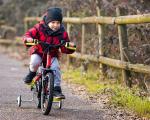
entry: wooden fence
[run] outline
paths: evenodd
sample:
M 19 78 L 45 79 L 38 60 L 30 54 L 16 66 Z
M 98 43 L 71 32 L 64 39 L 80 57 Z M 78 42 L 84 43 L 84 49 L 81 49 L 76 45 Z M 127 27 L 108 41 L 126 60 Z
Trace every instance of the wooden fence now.
M 1 20 L 0 21 L 0 25 L 4 25 L 5 23 L 5 21 Z
M 82 24 L 82 37 L 81 41 L 82 41 L 81 49 L 81 53 L 75 53 L 69 56 L 71 57 L 83 60 L 87 60 L 97 62 L 100 64 L 100 71 L 101 75 L 105 74 L 103 73 L 104 65 L 106 65 L 121 69 L 122 71 L 122 79 L 125 83 L 127 86 L 131 87 L 131 82 L 129 79 L 128 72 L 131 71 L 149 74 L 150 72 L 150 66 L 142 64 L 131 64 L 131 63 L 126 61 L 125 53 L 124 48 L 128 49 L 128 45 L 127 30 L 126 24 L 133 24 L 150 23 L 150 14 L 136 15 L 123 16 L 123 14 L 122 9 L 118 8 L 116 10 L 117 17 L 105 17 L 101 15 L 103 15 L 98 8 L 98 16 L 81 18 L 71 17 L 69 17 L 69 13 L 67 13 L 67 18 L 66 16 L 63 20 L 66 24 L 67 22 L 67 30 L 70 35 L 70 25 L 73 24 Z M 111 24 L 115 25 L 115 23 L 118 27 L 119 42 L 120 52 L 120 56 L 121 60 L 119 60 L 108 58 L 103 56 L 104 53 L 102 43 L 104 43 L 104 24 Z M 85 52 L 84 45 L 85 47 L 85 24 L 89 23 L 92 24 L 96 24 L 98 25 L 99 45 L 99 57 L 94 56 L 90 55 L 86 55 Z M 24 19 L 25 27 L 26 30 L 28 27 L 28 23 L 31 21 L 39 21 L 42 19 L 38 17 L 28 17 Z M 69 57 L 68 59 L 68 65 L 69 63 Z

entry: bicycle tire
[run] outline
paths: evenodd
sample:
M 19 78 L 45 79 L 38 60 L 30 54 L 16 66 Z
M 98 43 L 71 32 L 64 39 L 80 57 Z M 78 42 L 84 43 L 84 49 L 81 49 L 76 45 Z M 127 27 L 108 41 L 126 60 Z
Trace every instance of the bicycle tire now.
M 36 104 L 37 108 L 41 108 L 41 80 L 40 80 L 36 82 L 35 85 L 35 90 L 33 94 L 34 94 L 34 98 L 36 98 L 34 100 Z M 41 78 L 40 77 L 40 79 L 41 79 Z
M 54 83 L 54 77 L 53 73 L 49 72 L 50 73 L 47 73 L 42 81 L 42 85 L 41 98 L 41 107 L 43 114 L 44 115 L 48 115 L 51 110 L 52 105 L 53 101 L 53 97 Z

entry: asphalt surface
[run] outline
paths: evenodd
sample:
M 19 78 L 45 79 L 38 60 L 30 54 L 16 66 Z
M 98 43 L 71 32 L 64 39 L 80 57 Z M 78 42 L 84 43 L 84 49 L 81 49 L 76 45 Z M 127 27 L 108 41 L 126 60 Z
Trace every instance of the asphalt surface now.
M 22 102 L 20 109 L 17 105 L 17 104 L 16 100 L 19 95 L 22 95 L 22 100 L 27 100 L 32 98 L 32 94 L 29 88 L 23 83 L 22 79 L 25 75 L 27 72 L 28 68 L 23 67 L 23 63 L 0 53 L 0 120 L 108 120 L 102 116 L 104 116 L 104 111 L 97 106 L 96 104 L 92 104 L 78 96 L 72 93 L 70 87 L 65 83 L 62 84 L 62 88 L 66 98 L 63 102 L 63 104 L 62 109 L 57 109 L 53 106 L 51 113 L 47 116 L 42 115 L 41 110 L 36 108 L 36 106 L 34 102 Z

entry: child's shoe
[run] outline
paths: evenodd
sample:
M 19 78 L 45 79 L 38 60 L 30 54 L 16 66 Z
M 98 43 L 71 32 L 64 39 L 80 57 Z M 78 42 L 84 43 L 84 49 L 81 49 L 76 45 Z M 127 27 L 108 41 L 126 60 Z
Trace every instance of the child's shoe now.
M 35 76 L 36 76 L 36 72 L 29 71 L 29 72 L 24 79 L 23 79 L 26 84 L 30 84 Z
M 65 99 L 65 97 L 62 93 L 61 87 L 59 86 L 55 86 L 54 89 L 54 97 L 60 99 Z

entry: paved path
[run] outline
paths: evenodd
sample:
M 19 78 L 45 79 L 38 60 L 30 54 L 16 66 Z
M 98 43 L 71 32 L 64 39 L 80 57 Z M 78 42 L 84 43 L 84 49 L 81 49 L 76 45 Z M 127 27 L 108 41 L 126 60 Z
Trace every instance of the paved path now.
M 42 115 L 40 110 L 36 108 L 35 104 L 32 102 L 26 103 L 22 103 L 22 107 L 18 108 L 16 101 L 17 96 L 21 94 L 24 100 L 25 99 L 30 99 L 32 95 L 28 87 L 23 83 L 22 79 L 23 77 L 26 73 L 28 68 L 23 67 L 22 63 L 14 59 L 10 59 L 7 55 L 0 54 L 0 120 L 106 120 L 106 118 L 103 118 L 104 112 L 97 107 L 96 105 L 92 105 L 86 101 L 85 101 L 77 96 L 72 94 L 67 84 L 63 83 L 63 89 L 65 96 L 66 94 L 66 99 L 64 102 L 63 107 L 61 110 L 55 109 L 53 108 L 50 115 L 46 116 Z

